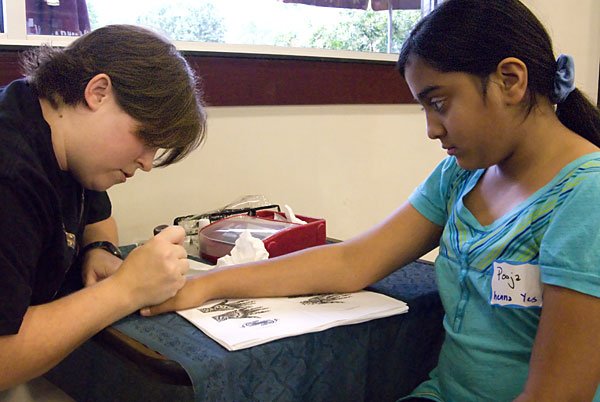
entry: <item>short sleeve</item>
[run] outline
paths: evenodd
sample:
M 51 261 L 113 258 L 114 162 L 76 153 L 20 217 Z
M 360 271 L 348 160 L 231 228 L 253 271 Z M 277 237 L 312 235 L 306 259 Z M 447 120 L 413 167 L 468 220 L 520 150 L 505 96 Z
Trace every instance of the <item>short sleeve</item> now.
M 542 282 L 553 285 L 564 287 L 580 292 L 600 297 L 600 210 L 598 206 L 600 198 L 600 172 L 594 172 L 575 181 L 566 192 L 564 203 L 555 209 L 554 214 L 540 245 L 540 255 L 539 259 L 542 272 Z
M 88 215 L 85 223 L 90 224 L 98 222 L 106 219 L 111 216 L 112 207 L 111 202 L 108 195 L 106 191 L 101 192 L 89 191 L 87 196 L 91 198 Z
M 409 197 L 409 202 L 427 219 L 440 226 L 444 226 L 448 216 L 448 201 L 450 184 L 454 182 L 459 172 L 463 171 L 458 165 L 454 157 L 447 157 L 437 166 L 427 179 L 418 186 Z
M 49 225 L 47 220 L 43 218 L 45 212 L 32 194 L 23 192 L 21 188 L 4 179 L 0 179 L 0 219 L 4 222 L 0 226 L 0 335 L 12 334 L 17 333 L 24 315 L 30 303 L 32 295 L 32 289 L 31 284 L 35 277 L 35 266 L 42 249 L 42 237 L 47 236 L 46 229 Z

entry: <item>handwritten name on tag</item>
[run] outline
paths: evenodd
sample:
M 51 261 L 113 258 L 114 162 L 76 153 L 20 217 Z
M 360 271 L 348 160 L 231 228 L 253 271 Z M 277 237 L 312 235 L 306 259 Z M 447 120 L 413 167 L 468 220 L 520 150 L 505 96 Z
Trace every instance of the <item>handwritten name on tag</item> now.
M 540 279 L 540 269 L 539 265 L 527 264 L 517 264 L 506 262 L 501 262 L 495 261 L 493 264 L 493 275 L 491 281 L 491 287 L 490 304 L 493 305 L 517 307 L 542 307 L 542 302 L 543 285 Z

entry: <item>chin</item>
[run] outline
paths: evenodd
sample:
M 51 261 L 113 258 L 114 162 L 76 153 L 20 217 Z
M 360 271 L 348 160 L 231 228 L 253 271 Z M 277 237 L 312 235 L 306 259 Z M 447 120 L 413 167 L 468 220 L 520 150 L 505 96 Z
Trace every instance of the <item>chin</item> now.
M 116 178 L 113 176 L 111 180 L 110 175 L 92 175 L 78 174 L 71 172 L 76 181 L 78 181 L 85 189 L 100 192 L 105 191 L 112 186 L 117 183 L 115 182 Z
M 475 170 L 485 168 L 489 167 L 487 166 L 481 166 L 481 164 L 476 161 L 472 161 L 465 158 L 456 157 L 456 161 L 457 163 L 462 169 L 467 170 Z
M 109 188 L 118 183 L 110 183 L 96 182 L 93 182 L 89 183 L 82 183 L 83 187 L 89 190 L 100 192 L 108 190 Z

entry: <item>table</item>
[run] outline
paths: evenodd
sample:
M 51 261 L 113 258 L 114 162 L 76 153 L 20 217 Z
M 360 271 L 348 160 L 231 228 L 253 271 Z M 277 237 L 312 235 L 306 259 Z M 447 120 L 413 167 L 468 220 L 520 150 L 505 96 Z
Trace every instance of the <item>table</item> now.
M 431 263 L 415 261 L 367 288 L 407 302 L 409 313 L 279 340 L 230 353 L 176 313 L 152 317 L 144 317 L 134 314 L 124 318 L 86 342 L 45 376 L 78 401 L 357 401 L 394 401 L 409 392 L 424 379 L 436 363 L 443 336 L 442 320 L 443 314 Z

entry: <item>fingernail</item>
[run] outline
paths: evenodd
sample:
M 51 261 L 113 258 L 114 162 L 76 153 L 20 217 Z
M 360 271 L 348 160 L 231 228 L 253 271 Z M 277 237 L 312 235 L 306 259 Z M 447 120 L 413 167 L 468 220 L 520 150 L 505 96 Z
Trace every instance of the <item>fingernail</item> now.
M 162 225 L 156 226 L 153 230 L 153 234 L 156 235 L 169 226 L 169 225 L 164 224 Z

